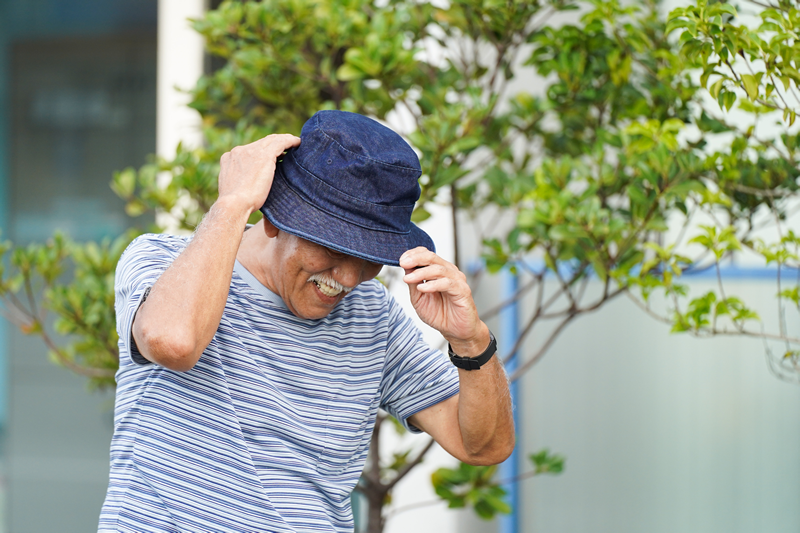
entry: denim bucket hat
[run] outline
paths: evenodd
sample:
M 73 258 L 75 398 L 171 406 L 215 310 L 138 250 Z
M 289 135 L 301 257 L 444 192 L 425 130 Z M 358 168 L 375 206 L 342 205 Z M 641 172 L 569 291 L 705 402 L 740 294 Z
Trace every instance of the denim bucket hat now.
M 369 118 L 358 114 L 333 110 L 319 111 L 307 121 L 302 129 L 300 146 L 287 152 L 277 167 L 270 193 L 260 211 L 279 229 L 337 251 L 378 263 L 398 266 L 400 256 L 407 250 L 421 245 L 435 252 L 433 240 L 409 219 L 420 194 L 419 180 L 421 168 L 415 152 L 397 133 Z

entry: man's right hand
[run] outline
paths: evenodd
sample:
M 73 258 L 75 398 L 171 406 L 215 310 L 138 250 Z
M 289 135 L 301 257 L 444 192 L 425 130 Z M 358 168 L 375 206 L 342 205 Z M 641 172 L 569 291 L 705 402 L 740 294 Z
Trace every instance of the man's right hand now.
M 270 191 L 278 158 L 285 150 L 300 145 L 300 138 L 287 133 L 268 136 L 251 144 L 237 147 L 222 156 L 219 180 L 219 197 L 204 218 L 187 247 L 164 272 L 153 286 L 146 302 L 138 309 L 132 328 L 133 337 L 142 355 L 149 360 L 172 370 L 185 371 L 193 367 L 214 336 L 225 307 L 235 261 L 249 215 L 262 207 Z
M 219 199 L 233 199 L 252 213 L 261 208 L 265 201 L 271 188 L 278 158 L 288 149 L 299 146 L 300 138 L 290 134 L 272 134 L 250 144 L 236 147 L 222 155 L 220 162 L 219 188 Z

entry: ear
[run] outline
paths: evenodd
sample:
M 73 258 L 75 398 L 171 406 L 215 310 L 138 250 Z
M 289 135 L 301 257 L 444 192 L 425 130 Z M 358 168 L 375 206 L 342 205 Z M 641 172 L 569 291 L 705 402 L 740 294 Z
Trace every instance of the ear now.
M 279 229 L 272 224 L 265 216 L 263 222 L 264 232 L 268 238 L 274 238 L 279 234 Z

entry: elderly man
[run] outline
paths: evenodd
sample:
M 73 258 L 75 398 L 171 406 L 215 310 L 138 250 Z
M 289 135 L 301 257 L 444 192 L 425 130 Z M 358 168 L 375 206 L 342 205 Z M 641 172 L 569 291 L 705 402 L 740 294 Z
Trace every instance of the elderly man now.
M 420 164 L 413 150 L 394 132 L 367 117 L 338 111 L 321 111 L 305 124 L 301 136 L 273 135 L 225 154 L 221 160 L 218 198 L 191 239 L 159 235 L 142 235 L 124 252 L 117 270 L 116 295 L 120 356 L 109 488 L 100 519 L 100 531 L 234 531 L 238 532 L 353 531 L 349 498 L 364 464 L 378 408 L 384 408 L 412 431 L 425 431 L 453 456 L 471 464 L 494 464 L 506 459 L 514 446 L 514 432 L 506 374 L 496 356 L 495 339 L 478 315 L 463 273 L 435 254 L 432 240 L 409 220 L 419 193 Z M 401 266 L 416 314 L 450 342 L 450 360 L 431 348 L 376 278 L 383 264 Z M 246 231 L 246 220 L 259 208 L 265 218 Z

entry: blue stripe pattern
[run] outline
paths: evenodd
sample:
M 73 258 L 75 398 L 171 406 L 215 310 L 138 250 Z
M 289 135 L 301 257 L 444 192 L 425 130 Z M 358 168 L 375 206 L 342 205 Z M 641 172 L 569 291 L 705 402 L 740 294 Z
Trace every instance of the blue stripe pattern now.
M 421 334 L 381 284 L 374 280 L 357 286 L 324 320 L 306 320 L 295 317 L 278 296 L 270 292 L 237 262 L 224 314 L 212 341 L 192 371 L 177 372 L 146 362 L 131 343 L 130 330 L 143 293 L 185 248 L 189 239 L 162 235 L 146 235 L 135 240 L 123 254 L 116 272 L 116 301 L 120 354 L 109 486 L 99 523 L 99 531 L 164 532 L 234 531 L 239 532 L 344 532 L 354 530 L 349 497 L 363 469 L 378 408 L 384 409 L 408 427 L 407 417 L 458 393 L 458 374 L 446 358 L 423 342 Z

